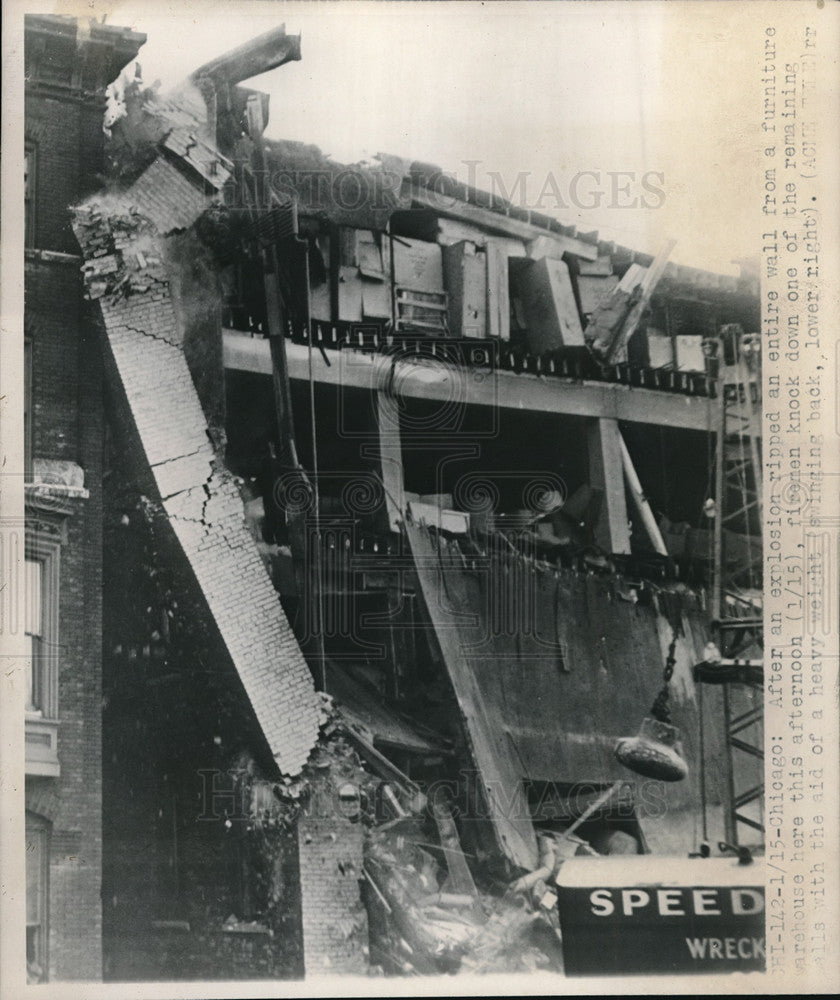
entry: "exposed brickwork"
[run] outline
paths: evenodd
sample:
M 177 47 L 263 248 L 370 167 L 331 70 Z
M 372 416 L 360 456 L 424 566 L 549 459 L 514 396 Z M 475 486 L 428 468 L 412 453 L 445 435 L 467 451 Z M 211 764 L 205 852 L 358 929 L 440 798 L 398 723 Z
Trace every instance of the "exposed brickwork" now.
M 202 188 L 164 157 L 160 157 L 152 163 L 135 183 L 130 192 L 131 204 L 140 206 L 143 213 L 152 223 L 157 231 L 162 234 L 189 227 L 206 206 L 206 200 Z
M 58 743 L 59 777 L 26 776 L 26 808 L 51 824 L 48 909 L 49 933 L 48 975 L 51 980 L 98 980 L 102 975 L 101 922 L 102 795 L 101 788 L 102 558 L 102 360 L 96 332 L 87 322 L 77 265 L 57 257 L 44 260 L 28 254 L 25 266 L 25 334 L 32 344 L 32 450 L 36 467 L 54 460 L 74 468 L 85 489 L 72 490 L 27 488 L 27 534 L 48 533 L 60 541 L 58 595 Z M 101 182 L 105 79 L 85 79 L 85 86 L 41 84 L 38 71 L 28 64 L 25 103 L 25 137 L 36 152 L 30 179 L 34 203 L 33 249 L 79 255 L 70 224 L 69 205 L 90 194 Z M 27 53 L 32 34 L 45 30 L 31 48 L 41 52 L 45 65 L 51 60 L 51 25 L 27 20 Z M 125 51 L 126 61 L 143 40 L 140 35 Z M 110 35 L 119 42 L 123 37 L 122 29 L 113 28 Z M 61 22 L 75 33 L 72 20 Z
M 80 441 L 76 432 L 80 402 L 79 364 L 81 314 L 80 278 L 75 269 L 68 266 L 27 261 L 25 283 L 26 309 L 26 334 L 32 341 L 33 397 L 33 456 L 79 462 Z
M 245 523 L 241 501 L 234 481 L 216 462 L 203 412 L 186 361 L 167 282 L 160 280 L 141 281 L 147 258 L 164 259 L 167 251 L 160 234 L 191 225 L 206 206 L 205 181 L 195 172 L 192 180 L 162 155 L 120 199 L 88 203 L 77 210 L 74 226 L 88 263 L 114 255 L 117 278 L 108 277 L 105 295 L 99 273 L 89 279 L 90 294 L 99 297 L 109 345 L 159 496 L 203 593 L 281 772 L 298 775 L 317 737 L 319 713 L 311 675 Z M 110 217 L 119 217 L 120 223 L 109 224 Z
M 367 916 L 360 897 L 360 881 L 363 876 L 364 828 L 360 822 L 353 823 L 342 815 L 335 786 L 327 780 L 317 783 L 308 805 L 298 820 L 298 836 L 304 964 L 307 975 L 347 973 L 363 974 L 367 968 Z
M 77 284 L 61 265 L 27 267 L 27 279 L 40 291 L 28 307 L 28 325 L 33 341 L 34 453 L 37 457 L 60 458 L 78 463 L 84 472 L 88 498 L 67 498 L 63 503 L 69 514 L 41 513 L 30 507 L 28 528 L 35 531 L 39 521 L 52 525 L 60 534 L 58 701 L 58 753 L 61 777 L 27 779 L 27 808 L 51 820 L 55 849 L 51 851 L 49 975 L 54 980 L 101 978 L 101 906 L 100 902 L 101 832 L 101 444 L 102 437 L 101 364 L 98 350 L 93 349 L 79 318 Z M 72 854 L 60 848 L 74 837 L 80 848 Z
M 105 490 L 105 539 L 109 557 L 105 562 L 103 716 L 103 944 L 105 981 L 189 979 L 289 979 L 302 975 L 295 826 L 272 826 L 262 839 L 247 831 L 247 799 L 237 794 L 232 773 L 242 768 L 242 756 L 270 769 L 271 759 L 246 698 L 168 519 L 140 501 L 152 473 L 126 444 L 133 433 L 128 406 L 108 409 L 113 434 Z M 224 928 L 230 915 L 259 922 L 255 933 L 231 933 Z M 239 851 L 248 837 L 251 864 L 242 866 Z M 272 873 L 271 893 L 260 877 Z M 165 614 L 168 624 L 162 636 L 161 621 Z M 181 921 L 175 926 L 160 925 L 161 921 Z
M 25 137 L 36 148 L 37 168 L 35 183 L 36 217 L 34 244 L 37 248 L 68 253 L 79 253 L 72 233 L 69 205 L 92 191 L 97 183 L 95 175 L 101 167 L 102 153 L 102 116 L 104 112 L 104 98 L 52 97 L 28 93 L 25 98 Z

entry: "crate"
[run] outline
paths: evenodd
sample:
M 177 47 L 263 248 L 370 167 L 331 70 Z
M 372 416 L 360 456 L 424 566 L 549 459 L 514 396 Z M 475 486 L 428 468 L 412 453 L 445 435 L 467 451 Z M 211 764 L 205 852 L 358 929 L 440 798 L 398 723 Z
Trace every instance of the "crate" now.
M 482 339 L 487 336 L 487 311 L 488 289 L 487 254 L 469 241 L 461 241 L 443 248 L 443 272 L 449 307 L 449 330 L 455 336 Z
M 644 329 L 640 329 L 635 332 L 628 343 L 628 361 L 633 365 L 655 369 L 673 369 L 675 361 L 673 340 L 670 336 L 654 327 L 648 327 Z
M 675 336 L 675 357 L 677 370 L 687 372 L 705 372 L 706 368 L 705 354 L 703 348 L 703 337 L 699 335 L 686 335 Z
M 443 336 L 448 334 L 448 314 L 447 297 L 445 293 L 433 293 L 415 289 L 397 287 L 395 292 L 396 319 L 395 323 L 397 331 L 416 331 Z
M 521 263 L 518 268 L 517 292 L 523 308 L 527 325 L 527 340 L 529 352 L 540 354 L 564 347 L 584 347 L 583 332 L 567 265 L 562 261 L 545 257 L 535 260 Z

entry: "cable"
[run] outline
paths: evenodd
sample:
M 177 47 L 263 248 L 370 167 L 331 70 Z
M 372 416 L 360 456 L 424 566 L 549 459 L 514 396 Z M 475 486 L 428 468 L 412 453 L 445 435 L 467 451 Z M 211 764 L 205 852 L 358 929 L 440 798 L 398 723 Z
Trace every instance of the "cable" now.
M 704 699 L 703 693 L 704 685 L 699 683 L 699 745 L 700 767 L 700 789 L 702 820 L 702 837 L 704 842 L 708 842 L 707 813 L 706 781 L 705 738 Z
M 309 299 L 310 291 L 309 259 L 308 252 L 304 256 L 304 279 L 307 297 L 307 326 L 309 401 L 310 414 L 313 478 L 315 545 L 315 568 L 316 610 L 317 620 L 315 624 L 317 650 L 320 662 L 320 685 L 323 692 L 327 693 L 326 660 L 323 630 L 324 615 L 323 578 L 320 513 L 319 467 L 315 405 L 315 388 L 313 362 L 313 344 L 310 303 Z

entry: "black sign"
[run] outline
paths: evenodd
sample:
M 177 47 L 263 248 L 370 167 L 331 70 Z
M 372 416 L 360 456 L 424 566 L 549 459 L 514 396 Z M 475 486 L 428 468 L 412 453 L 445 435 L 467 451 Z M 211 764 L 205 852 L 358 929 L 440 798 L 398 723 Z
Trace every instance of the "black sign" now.
M 641 885 L 614 887 L 558 887 L 558 902 L 566 974 L 575 975 L 710 973 L 761 971 L 765 969 L 765 945 L 764 890 L 763 886 Z

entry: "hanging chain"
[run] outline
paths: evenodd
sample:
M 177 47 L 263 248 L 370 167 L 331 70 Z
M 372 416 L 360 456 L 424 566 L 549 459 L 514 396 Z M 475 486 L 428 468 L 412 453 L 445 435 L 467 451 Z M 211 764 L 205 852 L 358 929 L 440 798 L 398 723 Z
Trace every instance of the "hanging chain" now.
M 673 674 L 676 661 L 675 652 L 677 637 L 676 628 L 673 628 L 673 637 L 669 646 L 666 662 L 663 672 L 663 685 L 656 697 L 649 713 L 658 721 L 667 724 L 671 723 L 669 699 L 669 684 Z

